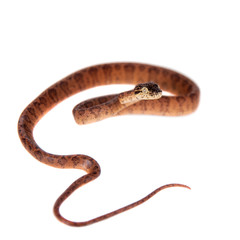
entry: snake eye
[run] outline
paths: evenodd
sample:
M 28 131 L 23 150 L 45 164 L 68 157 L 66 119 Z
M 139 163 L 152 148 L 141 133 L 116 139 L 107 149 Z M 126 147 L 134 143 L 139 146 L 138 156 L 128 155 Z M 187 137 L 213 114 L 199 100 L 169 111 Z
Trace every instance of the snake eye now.
M 141 90 L 143 94 L 147 94 L 148 92 L 148 88 L 147 87 L 143 87 Z

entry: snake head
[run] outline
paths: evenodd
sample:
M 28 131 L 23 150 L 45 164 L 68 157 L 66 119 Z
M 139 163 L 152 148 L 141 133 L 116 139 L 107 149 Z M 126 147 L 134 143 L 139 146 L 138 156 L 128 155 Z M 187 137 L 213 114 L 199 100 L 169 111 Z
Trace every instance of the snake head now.
M 152 82 L 147 82 L 149 83 L 143 83 L 136 85 L 135 89 L 134 87 L 134 92 L 137 99 L 140 100 L 148 100 L 159 99 L 162 95 L 162 91 L 156 83 Z

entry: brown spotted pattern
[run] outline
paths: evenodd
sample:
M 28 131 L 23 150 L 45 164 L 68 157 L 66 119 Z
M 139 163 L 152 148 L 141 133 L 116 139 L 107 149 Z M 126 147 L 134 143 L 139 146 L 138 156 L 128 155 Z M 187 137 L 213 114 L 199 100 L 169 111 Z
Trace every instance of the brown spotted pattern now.
M 157 100 L 145 101 L 141 101 L 129 104 L 121 104 L 118 99 L 119 95 L 117 94 L 90 99 L 76 106 L 73 110 L 74 117 L 77 123 L 82 124 L 93 122 L 115 115 L 134 114 L 149 114 L 171 116 L 176 116 L 188 114 L 194 111 L 197 107 L 199 102 L 200 92 L 198 86 L 192 81 L 186 77 L 178 73 L 168 69 L 145 64 L 131 63 L 112 63 L 93 66 L 78 71 L 70 75 L 51 86 L 43 92 L 27 106 L 20 116 L 18 124 L 18 132 L 22 143 L 28 152 L 39 161 L 50 166 L 58 168 L 72 168 L 84 170 L 87 174 L 79 178 L 69 186 L 57 200 L 54 206 L 54 214 L 60 221 L 71 226 L 85 226 L 105 219 L 125 211 L 138 205 L 144 202 L 161 190 L 170 187 L 189 187 L 179 184 L 173 184 L 162 186 L 142 199 L 132 204 L 112 212 L 85 222 L 76 222 L 70 221 L 61 216 L 59 209 L 64 200 L 67 198 L 78 188 L 97 178 L 100 174 L 100 166 L 95 160 L 88 156 L 84 155 L 57 155 L 46 152 L 38 146 L 33 137 L 33 130 L 39 120 L 56 105 L 65 99 L 79 92 L 93 87 L 110 84 L 131 84 L 135 85 L 140 83 L 153 82 L 157 83 L 163 91 L 167 91 L 173 94 L 172 96 L 164 96 Z

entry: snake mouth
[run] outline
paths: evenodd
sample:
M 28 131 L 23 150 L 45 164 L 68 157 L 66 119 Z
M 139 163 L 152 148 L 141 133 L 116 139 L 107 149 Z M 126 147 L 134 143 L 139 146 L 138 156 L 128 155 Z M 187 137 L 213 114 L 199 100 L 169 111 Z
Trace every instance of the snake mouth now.
M 159 99 L 162 95 L 162 91 L 158 85 L 159 84 L 157 84 L 153 82 L 147 82 L 149 83 L 145 83 L 139 84 L 135 87 L 134 92 L 137 99 L 142 100 L 148 100 Z

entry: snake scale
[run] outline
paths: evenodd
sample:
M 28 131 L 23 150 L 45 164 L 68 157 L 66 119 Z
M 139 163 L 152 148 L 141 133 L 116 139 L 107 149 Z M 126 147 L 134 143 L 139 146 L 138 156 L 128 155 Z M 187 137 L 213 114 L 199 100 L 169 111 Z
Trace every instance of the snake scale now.
M 189 114 L 195 110 L 199 103 L 200 91 L 197 85 L 188 78 L 174 71 L 164 68 L 147 64 L 135 63 L 109 63 L 88 67 L 73 73 L 52 85 L 42 93 L 26 107 L 19 118 L 18 127 L 18 133 L 23 145 L 32 156 L 43 163 L 56 168 L 64 169 L 68 168 L 85 170 L 86 174 L 75 181 L 62 193 L 56 201 L 53 210 L 56 217 L 62 222 L 71 226 L 85 226 L 108 218 L 132 208 L 146 201 L 158 192 L 166 188 L 173 187 L 190 187 L 180 184 L 171 184 L 165 185 L 157 189 L 142 199 L 136 202 L 109 213 L 84 222 L 73 222 L 63 217 L 60 213 L 60 207 L 64 200 L 68 198 L 76 189 L 96 179 L 100 174 L 100 166 L 94 159 L 88 156 L 79 154 L 71 155 L 57 155 L 46 152 L 38 146 L 34 139 L 33 132 L 35 126 L 42 117 L 55 106 L 65 99 L 77 93 L 94 87 L 111 84 L 131 84 L 135 85 L 135 89 L 121 93 L 99 97 L 87 100 L 77 105 L 73 110 L 75 121 L 79 124 L 85 124 L 101 120 L 108 117 L 112 116 L 128 114 L 145 114 L 171 116 L 177 116 Z M 162 96 L 162 90 L 172 93 L 172 95 Z

